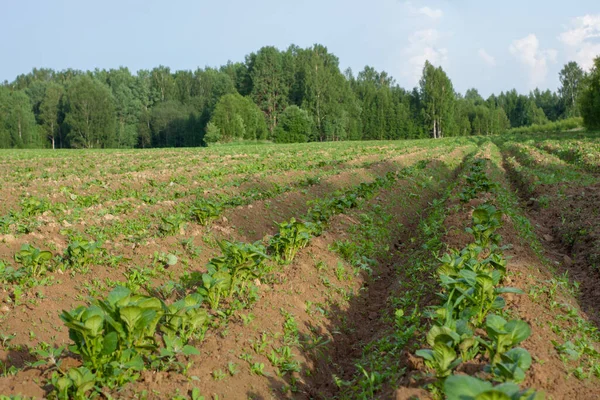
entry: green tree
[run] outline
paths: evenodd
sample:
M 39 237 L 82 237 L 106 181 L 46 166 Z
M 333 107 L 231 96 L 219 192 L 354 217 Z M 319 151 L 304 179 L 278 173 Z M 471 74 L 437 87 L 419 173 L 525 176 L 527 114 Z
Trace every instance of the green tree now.
M 345 140 L 360 137 L 360 120 L 361 110 L 359 105 L 346 77 L 339 71 L 339 60 L 322 45 L 315 45 L 311 48 L 305 50 L 293 49 L 297 55 L 296 82 L 292 96 L 296 99 L 296 103 L 311 114 L 315 122 L 317 135 L 316 139 L 320 141 L 333 140 Z
M 59 135 L 60 129 L 60 124 L 61 102 L 63 97 L 64 91 L 63 87 L 52 82 L 46 89 L 45 95 L 40 105 L 40 117 L 41 127 L 47 138 L 51 141 L 52 149 L 56 149 L 56 140 Z
M 280 121 L 275 131 L 274 140 L 278 143 L 295 143 L 306 142 L 313 136 L 314 122 L 308 113 L 295 105 L 291 105 L 284 110 L 280 117 Z
M 580 115 L 578 104 L 578 99 L 581 89 L 581 85 L 585 75 L 584 71 L 581 68 L 576 62 L 572 61 L 565 65 L 558 75 L 561 83 L 561 86 L 558 91 L 565 106 L 565 113 L 566 117 L 575 117 Z
M 461 136 L 466 136 L 472 134 L 472 128 L 471 121 L 469 117 L 471 111 L 474 107 L 475 102 L 472 98 L 468 98 L 465 94 L 465 98 L 459 99 L 455 102 L 455 108 L 454 115 L 456 135 Z M 479 96 L 478 92 L 476 96 Z M 471 96 L 473 93 L 471 91 Z
M 492 134 L 501 134 L 510 128 L 510 122 L 506 113 L 501 107 L 493 109 L 491 116 L 492 120 Z
M 30 100 L 23 90 L 11 91 L 5 90 L 3 96 L 3 105 L 0 109 L 0 114 L 3 114 L 4 136 L 2 140 L 6 145 L 6 147 L 31 148 L 44 146 L 40 138 Z
M 266 139 L 267 133 L 267 126 L 261 110 L 254 104 L 250 98 L 244 97 L 236 93 L 237 94 L 228 94 L 222 97 L 217 104 L 210 121 L 220 129 L 220 134 L 221 140 L 225 142 L 242 139 L 251 140 L 257 140 Z
M 548 119 L 542 109 L 536 105 L 535 101 L 533 99 L 526 103 L 525 110 L 525 121 L 523 125 L 528 126 L 534 124 L 541 125 L 547 123 Z
M 397 139 L 401 137 L 400 128 L 401 122 L 398 118 L 398 102 L 401 102 L 402 97 L 393 92 L 394 81 L 384 70 L 380 73 L 371 67 L 367 66 L 358 75 L 353 85 L 362 110 L 362 139 Z M 406 110 L 402 108 L 401 113 Z
M 92 77 L 85 75 L 74 79 L 66 93 L 66 111 L 65 122 L 69 130 L 67 137 L 72 147 L 95 148 L 112 146 L 114 141 L 115 127 L 115 110 L 113 97 L 108 87 Z
M 8 148 L 12 147 L 10 131 L 8 129 L 7 119 L 9 108 L 10 95 L 10 91 L 8 87 L 0 85 L 0 148 Z
M 268 46 L 260 49 L 254 57 L 250 71 L 250 76 L 252 80 L 252 88 L 251 97 L 264 114 L 271 137 L 277 125 L 279 116 L 287 106 L 288 100 L 288 91 L 289 87 L 286 81 L 286 77 L 284 67 L 284 53 L 282 53 L 274 47 Z
M 526 107 L 530 100 L 527 96 L 519 95 L 515 89 L 513 89 L 505 93 L 501 92 L 497 99 L 498 105 L 504 109 L 508 117 L 513 128 L 523 126 L 528 124 L 528 121 L 526 113 Z
M 219 71 L 225 74 L 229 77 L 235 88 L 241 95 L 246 96 L 250 95 L 252 90 L 252 82 L 249 71 L 249 65 L 242 62 L 238 62 L 234 63 L 230 61 L 225 65 L 223 67 L 222 65 Z M 245 57 L 248 61 L 249 56 Z
M 467 90 L 465 94 L 464 99 L 469 102 L 476 106 L 484 103 L 483 99 L 475 87 Z
M 451 125 L 455 96 L 454 90 L 451 81 L 441 67 L 435 67 L 428 61 L 426 61 L 420 82 L 420 86 L 425 123 L 433 134 L 433 138 L 441 138 L 447 125 Z
M 176 96 L 177 89 L 175 83 L 174 77 L 171 73 L 170 68 L 160 65 L 152 70 L 150 73 L 151 89 L 151 96 L 155 102 L 162 101 L 173 100 Z
M 600 57 L 596 57 L 592 68 L 585 78 L 583 83 L 583 87 L 579 96 L 579 104 L 581 115 L 584 121 L 584 125 L 587 129 L 594 130 L 600 129 Z
M 181 147 L 186 145 L 191 140 L 187 137 L 196 134 L 202 137 L 202 132 L 195 132 L 194 128 L 190 122 L 193 121 L 193 111 L 191 107 L 174 100 L 160 102 L 152 108 L 150 125 L 151 129 L 153 146 L 160 147 Z M 202 138 L 200 137 L 196 140 L 200 142 Z
M 99 79 L 110 87 L 114 101 L 117 121 L 115 135 L 115 141 L 114 146 L 122 148 L 131 148 L 138 144 L 138 128 L 139 116 L 144 107 L 143 104 L 144 100 L 137 94 L 138 85 L 137 78 L 131 74 L 127 68 L 121 67 L 122 68 L 102 71 L 102 79 Z
M 146 109 L 142 109 L 139 115 L 137 131 L 138 131 L 138 141 L 137 146 L 143 148 L 152 147 L 152 141 L 151 118 L 151 114 L 150 110 Z
M 221 132 L 219 128 L 215 123 L 209 122 L 206 127 L 206 131 L 204 137 L 204 141 L 208 144 L 216 143 L 220 141 L 221 139 Z
M 207 68 L 203 70 L 199 69 L 194 72 L 195 84 L 191 102 L 197 110 L 204 109 L 210 114 L 213 110 L 220 98 L 227 94 L 231 94 L 236 93 L 234 83 L 228 74 L 213 68 Z
M 542 109 L 544 113 L 548 120 L 552 121 L 556 121 L 560 117 L 564 115 L 564 104 L 561 98 L 557 94 L 552 92 L 549 90 L 541 91 L 537 88 L 528 96 L 535 101 L 536 106 Z

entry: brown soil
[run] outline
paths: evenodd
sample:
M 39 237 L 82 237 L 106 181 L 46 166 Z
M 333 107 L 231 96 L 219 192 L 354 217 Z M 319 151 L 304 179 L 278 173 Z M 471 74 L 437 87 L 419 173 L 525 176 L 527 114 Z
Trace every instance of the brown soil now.
M 363 295 L 354 298 L 348 310 L 332 310 L 337 317 L 331 321 L 328 331 L 335 333 L 340 325 L 347 323 L 351 328 L 347 334 L 337 332 L 326 356 L 313 361 L 318 365 L 312 374 L 312 389 L 310 393 L 313 398 L 334 398 L 340 390 L 334 383 L 333 375 L 344 380 L 350 380 L 357 372 L 355 362 L 360 358 L 365 345 L 383 336 L 390 328 L 389 322 L 382 321 L 382 316 L 387 312 L 394 313 L 387 299 L 400 288 L 401 283 L 415 278 L 407 275 L 399 266 L 407 261 L 407 255 L 419 245 L 410 243 L 419 222 L 415 217 L 420 211 L 426 209 L 429 202 L 438 197 L 455 174 L 442 165 L 434 162 L 428 168 L 436 171 L 434 177 L 439 184 L 421 191 L 419 198 L 410 197 L 411 189 L 401 182 L 392 190 L 379 196 L 377 201 L 383 205 L 391 201 L 396 203 L 387 209 L 395 217 L 391 224 L 402 223 L 401 229 L 396 231 L 391 252 L 383 259 L 378 262 L 372 278 L 366 281 L 363 287 Z M 391 382 L 387 382 L 389 386 L 384 391 L 383 399 L 392 392 Z M 430 280 L 430 275 L 427 271 L 419 278 L 424 282 Z M 408 360 L 398 359 L 399 364 L 407 364 Z
M 425 270 L 418 276 L 410 275 L 402 268 L 415 252 L 423 251 L 422 244 L 415 236 L 420 214 L 461 171 L 449 169 L 444 160 L 462 159 L 470 148 L 458 148 L 449 153 L 417 151 L 399 155 L 392 146 L 378 149 L 387 161 L 378 162 L 380 154 L 365 154 L 361 161 L 375 164 L 357 168 L 359 161 L 349 161 L 340 173 L 323 179 L 318 184 L 226 211 L 221 219 L 207 228 L 189 223 L 185 233 L 166 238 L 152 237 L 143 245 L 133 245 L 120 239 L 106 245 L 110 252 L 130 258 L 128 262 L 113 268 L 94 266 L 89 275 L 52 273 L 56 283 L 28 291 L 17 308 L 10 303 L 0 303 L 1 333 L 19 333 L 11 344 L 21 345 L 20 350 L 0 350 L 0 362 L 23 369 L 14 376 L 0 377 L 0 394 L 20 393 L 43 398 L 50 388 L 43 384 L 51 372 L 43 368 L 29 368 L 26 363 L 35 360 L 28 350 L 42 342 L 57 346 L 69 343 L 67 332 L 58 318 L 58 311 L 83 304 L 91 282 L 101 282 L 107 278 L 123 280 L 122 274 L 135 265 L 150 265 L 153 252 L 180 249 L 179 239 L 191 237 L 202 252 L 194 259 L 181 252 L 180 257 L 190 263 L 180 262 L 155 279 L 154 284 L 177 278 L 186 271 L 203 271 L 207 261 L 219 252 L 212 240 L 223 238 L 247 241 L 261 240 L 274 233 L 274 223 L 305 214 L 308 201 L 326 196 L 335 190 L 369 180 L 422 159 L 428 154 L 435 154 L 428 166 L 433 184 L 424 189 L 408 178 L 380 193 L 362 207 L 334 217 L 325 233 L 300 252 L 294 261 L 275 273 L 269 283 L 260 284 L 260 298 L 252 309 L 242 311 L 218 329 L 210 329 L 202 343 L 193 343 L 202 353 L 189 359 L 193 362 L 187 373 L 146 371 L 137 382 L 126 386 L 119 391 L 107 391 L 113 398 L 136 398 L 145 390 L 149 399 L 170 398 L 177 392 L 184 394 L 197 387 L 203 395 L 227 399 L 312 398 L 333 398 L 341 393 L 334 383 L 334 376 L 346 381 L 359 374 L 355 365 L 365 346 L 394 328 L 381 317 L 394 311 L 388 301 L 391 294 L 406 290 L 416 281 L 427 287 L 427 295 L 417 300 L 420 309 L 436 303 L 436 280 L 432 270 Z M 532 327 L 533 335 L 522 345 L 534 355 L 534 364 L 524 385 L 545 391 L 553 399 L 600 398 L 597 379 L 582 381 L 574 378 L 560 358 L 551 341 L 561 339 L 548 323 L 566 328 L 568 322 L 558 320 L 549 300 L 534 300 L 528 295 L 506 296 L 511 313 L 527 321 Z M 379 205 L 394 217 L 390 222 L 395 228 L 388 244 L 390 251 L 378 255 L 372 276 L 353 276 L 353 269 L 330 248 L 333 243 L 352 238 L 350 232 L 359 226 L 364 208 Z M 506 218 L 502 229 L 503 243 L 513 245 L 505 254 L 509 260 L 509 277 L 506 283 L 528 292 L 534 286 L 547 285 L 554 273 L 519 236 L 510 219 Z M 532 220 L 540 225 L 540 234 L 553 236 L 547 242 L 549 254 L 566 264 L 565 253 L 572 261 L 570 276 L 581 263 L 577 255 L 590 247 L 573 247 L 567 252 L 557 245 L 559 234 L 547 225 L 552 218 L 559 221 L 569 203 L 582 208 L 585 199 L 600 200 L 600 188 L 593 187 L 578 198 L 579 187 L 568 193 L 568 202 L 548 215 L 532 206 Z M 421 388 L 428 382 L 423 362 L 406 350 L 397 361 L 407 372 L 400 382 L 386 382 L 378 398 L 428 398 L 429 394 Z M 266 356 L 283 345 L 284 312 L 292 316 L 297 325 L 302 346 L 291 346 L 302 372 L 280 377 Z M 42 246 L 52 242 L 61 251 L 66 245 L 59 222 L 45 216 L 49 221 L 33 234 L 16 237 L 6 234 L 0 240 L 0 258 L 8 259 L 26 241 Z M 459 207 L 444 222 L 447 232 L 443 240 L 451 247 L 461 248 L 472 240 L 463 230 L 471 221 L 471 209 L 486 199 L 480 199 L 465 206 L 454 200 L 447 204 L 448 208 Z M 230 154 L 224 158 L 213 155 L 196 162 L 247 162 L 254 154 Z M 598 300 L 582 281 L 582 306 L 590 315 L 595 309 L 592 300 Z M 304 175 L 290 171 L 273 176 L 273 181 L 281 183 L 295 180 Z M 239 189 L 261 188 L 265 181 L 259 175 L 244 181 Z M 481 370 L 484 361 L 476 360 L 458 371 L 474 374 Z M 250 370 L 253 363 L 264 363 L 266 375 L 261 377 Z M 114 218 L 134 219 L 148 210 L 139 209 Z M 577 301 L 564 292 L 556 300 L 577 306 Z M 174 206 L 176 200 L 146 208 L 159 210 Z M 228 363 L 236 363 L 238 371 L 233 377 L 228 374 Z M 103 218 L 82 222 L 92 224 L 113 223 Z M 595 211 L 591 207 L 581 209 L 580 215 L 590 215 Z M 64 365 L 78 365 L 76 358 L 67 357 Z M 239 358 L 245 352 L 253 357 L 249 363 Z M 6 298 L 10 288 L 0 288 L 0 297 Z M 505 171 L 489 170 L 493 176 L 502 177 Z M 426 332 L 418 332 L 414 342 L 421 341 Z M 265 350 L 255 350 L 264 337 Z M 308 350 L 318 339 L 324 344 Z M 179 162 L 173 152 L 172 168 Z M 98 296 L 108 291 L 99 285 Z M 491 149 L 487 146 L 482 154 L 488 157 Z M 287 390 L 292 384 L 296 387 L 295 393 Z M 114 162 L 129 162 L 124 157 Z
M 577 182 L 561 183 L 553 185 L 532 185 L 505 160 L 505 164 L 513 185 L 520 195 L 528 217 L 534 225 L 546 251 L 546 256 L 551 259 L 558 273 L 562 274 L 566 273 L 571 280 L 579 284 L 580 293 L 578 300 L 582 307 L 591 319 L 600 327 L 600 222 L 598 205 L 600 201 L 600 184 L 581 186 Z M 547 204 L 539 202 L 541 197 L 549 200 Z
M 565 322 L 557 319 L 557 311 L 551 307 L 551 301 L 535 300 L 526 295 L 504 295 L 510 312 L 529 323 L 532 328 L 532 336 L 520 345 L 526 349 L 534 356 L 534 363 L 521 387 L 531 387 L 546 393 L 548 398 L 557 399 L 600 399 L 600 389 L 596 378 L 582 381 L 573 377 L 568 368 L 560 358 L 552 342 L 562 343 L 562 338 L 552 330 L 550 321 L 558 326 L 566 327 Z M 540 259 L 528 243 L 524 242 L 516 230 L 511 219 L 505 215 L 504 224 L 500 231 L 504 245 L 510 244 L 510 249 L 505 252 L 505 256 L 509 262 L 508 266 L 509 274 L 504 285 L 518 288 L 527 293 L 535 285 L 547 285 L 554 274 Z M 448 215 L 444 223 L 447 231 L 443 241 L 450 248 L 461 249 L 473 240 L 464 230 L 471 222 L 471 209 L 487 201 L 496 202 L 489 194 L 463 205 L 455 198 L 447 204 L 447 209 L 458 209 L 459 211 Z M 420 392 L 419 387 L 428 382 L 421 378 L 426 371 L 422 362 L 418 360 L 410 364 L 412 371 L 408 372 L 404 384 L 396 393 L 396 399 L 408 399 L 413 397 L 428 398 L 427 394 Z M 468 365 L 460 365 L 458 373 L 476 374 L 481 371 L 486 361 L 477 359 Z M 495 177 L 501 185 L 508 185 L 503 170 L 492 169 L 488 169 L 488 175 Z M 565 293 L 561 293 L 556 301 L 570 304 L 577 308 L 577 301 Z M 486 158 L 485 151 L 479 156 Z M 416 382 L 410 377 L 417 377 Z
M 199 387 L 202 393 L 216 393 L 227 398 L 237 398 L 242 392 L 253 398 L 279 397 L 287 379 L 277 377 L 263 354 L 254 354 L 254 362 L 263 362 L 270 376 L 265 379 L 252 374 L 247 363 L 238 358 L 244 351 L 253 353 L 250 340 L 256 340 L 266 331 L 273 349 L 279 345 L 283 321 L 280 308 L 294 315 L 302 337 L 311 337 L 320 332 L 335 343 L 347 343 L 365 340 L 368 331 L 361 331 L 357 337 L 336 341 L 341 314 L 346 313 L 345 320 L 353 326 L 361 327 L 374 318 L 377 306 L 366 317 L 356 306 L 363 306 L 364 299 L 345 299 L 342 293 L 358 292 L 363 283 L 363 278 L 339 281 L 334 271 L 341 259 L 328 248 L 334 241 L 346 238 L 348 226 L 357 224 L 360 209 L 334 218 L 329 229 L 323 236 L 316 238 L 279 277 L 276 285 L 261 285 L 261 299 L 251 311 L 255 319 L 247 327 L 238 319 L 231 320 L 227 327 L 219 331 L 210 332 L 199 347 L 203 354 L 190 358 L 194 362 L 187 376 L 198 376 L 200 381 L 190 381 L 181 375 L 167 372 L 145 372 L 139 382 L 126 388 L 116 397 L 127 398 L 140 390 L 156 391 L 153 398 L 164 398 L 179 390 L 184 393 L 193 387 Z M 43 341 L 58 346 L 68 343 L 67 332 L 58 319 L 58 310 L 69 309 L 83 303 L 83 298 L 76 299 L 77 292 L 87 293 L 83 286 L 89 282 L 90 275 L 62 275 L 55 273 L 56 284 L 46 287 L 40 287 L 23 298 L 21 306 L 3 305 L 2 332 L 18 332 L 17 337 L 10 343 L 23 346 L 25 356 L 29 346 L 34 346 Z M 337 188 L 346 187 L 411 163 L 415 160 L 408 155 L 385 163 L 373 165 L 370 169 L 344 173 L 307 190 L 311 198 L 322 196 Z M 47 378 L 49 371 L 26 368 L 14 377 L 0 378 L 0 393 L 20 393 L 40 397 L 48 387 L 39 387 L 40 377 Z M 409 186 L 400 182 L 393 191 L 383 193 L 371 202 L 388 206 L 392 202 L 399 220 L 411 224 L 408 213 L 423 207 L 430 195 L 414 199 L 404 192 Z M 243 223 L 247 208 L 241 208 L 230 213 L 227 221 L 240 221 L 239 226 L 221 222 L 208 229 L 216 237 L 229 237 L 248 240 L 243 231 L 257 224 Z M 152 240 L 143 248 L 119 247 L 119 253 L 132 258 L 146 266 L 154 249 L 171 248 L 177 243 L 168 239 Z M 326 375 L 314 372 L 310 377 L 306 374 L 298 375 L 299 399 L 320 392 L 332 382 L 331 374 L 326 382 L 313 377 Z M 297 216 L 306 208 L 304 196 L 294 203 L 288 199 L 299 194 L 288 193 L 273 201 L 271 209 Z M 118 278 L 127 267 L 121 266 L 114 269 L 93 267 L 93 277 L 98 281 Z M 222 382 L 212 378 L 211 374 L 218 370 L 227 371 L 227 362 L 235 362 L 241 370 L 237 375 Z M 297 356 L 306 371 L 316 371 L 323 361 L 309 353 Z M 190 268 L 200 271 L 217 250 L 204 247 L 200 257 L 191 261 Z M 15 354 L 0 354 L 1 360 L 9 366 L 23 367 L 23 362 Z M 327 316 L 309 315 L 306 309 L 306 301 L 321 305 Z M 16 250 L 21 241 L 10 237 L 4 237 L 6 255 Z M 203 228 L 188 227 L 188 232 L 198 239 L 206 234 Z M 175 278 L 182 273 L 183 266 L 179 263 L 168 270 Z M 324 277 L 340 289 L 334 292 L 323 285 Z M 323 272 L 315 271 L 315 264 L 319 260 L 329 267 Z M 387 277 L 391 264 L 383 264 L 382 276 Z M 351 362 L 339 360 L 344 369 L 352 369 Z M 407 204 L 393 200 L 403 193 Z M 459 156 L 464 150 L 456 149 L 449 157 Z M 37 232 L 39 243 L 48 239 Z M 35 337 L 28 337 L 29 330 L 35 330 Z M 269 229 L 258 229 L 263 236 Z M 387 279 L 381 279 L 372 284 L 378 285 Z M 98 289 L 99 294 L 107 291 Z
M 95 284 L 96 293 L 106 293 L 104 279 L 124 280 L 123 274 L 133 267 L 150 265 L 155 252 L 173 251 L 180 248 L 179 239 L 192 238 L 195 245 L 201 247 L 202 251 L 198 258 L 190 261 L 190 268 L 202 270 L 209 259 L 218 254 L 218 247 L 201 243 L 208 233 L 216 239 L 255 241 L 275 233 L 275 223 L 294 217 L 299 217 L 305 214 L 308 208 L 306 202 L 331 194 L 335 190 L 345 188 L 384 174 L 388 171 L 406 166 L 421 158 L 408 154 L 365 168 L 360 168 L 334 175 L 302 191 L 288 192 L 269 200 L 260 201 L 225 212 L 224 217 L 205 228 L 190 221 L 183 235 L 175 237 L 151 237 L 140 245 L 127 243 L 125 235 L 103 245 L 109 253 L 122 256 L 129 261 L 114 268 L 93 265 L 89 274 L 62 274 L 58 271 L 51 275 L 54 280 L 53 284 L 26 290 L 18 307 L 8 301 L 12 293 L 10 288 L 0 288 L 0 302 L 3 332 L 19 333 L 12 344 L 35 346 L 41 342 L 54 343 L 58 346 L 68 342 L 66 329 L 56 332 L 56 327 L 63 327 L 58 317 L 60 310 L 71 309 L 82 304 L 89 293 L 90 276 Z M 25 242 L 46 250 L 50 244 L 56 246 L 55 254 L 61 254 L 67 246 L 67 239 L 60 232 L 65 226 L 56 222 L 50 216 L 39 217 L 51 221 L 41 226 L 39 231 L 17 237 L 10 235 L 0 235 L 0 259 L 10 260 Z M 153 206 L 143 205 L 125 214 L 110 219 L 100 218 L 81 222 L 71 228 L 83 231 L 90 224 L 102 226 L 118 221 L 134 220 L 140 211 L 145 214 L 171 207 L 173 203 L 164 202 Z M 179 263 L 171 268 L 167 272 L 177 279 L 184 271 L 184 265 Z M 31 328 L 35 328 L 35 337 L 28 336 Z

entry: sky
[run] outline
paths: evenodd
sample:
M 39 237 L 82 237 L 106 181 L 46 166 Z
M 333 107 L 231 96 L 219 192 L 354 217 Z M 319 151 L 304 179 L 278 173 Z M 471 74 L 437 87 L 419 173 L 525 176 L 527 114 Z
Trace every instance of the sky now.
M 0 81 L 12 81 L 17 75 L 42 67 L 60 70 L 68 68 L 87 70 L 127 67 L 133 72 L 165 64 L 174 70 L 223 65 L 228 61 L 243 61 L 246 55 L 268 44 L 285 50 L 292 43 L 306 48 L 316 43 L 323 44 L 339 58 L 341 70 L 351 67 L 355 75 L 367 65 L 390 73 L 401 86 L 409 89 L 417 85 L 426 59 L 448 72 L 456 90 L 462 93 L 474 86 L 484 97 L 514 88 L 524 94 L 535 88 L 556 90 L 559 85 L 558 73 L 567 62 L 573 60 L 589 70 L 594 57 L 600 54 L 600 0 L 506 0 L 502 1 L 474 0 L 295 0 L 212 0 L 162 0 L 0 0 Z

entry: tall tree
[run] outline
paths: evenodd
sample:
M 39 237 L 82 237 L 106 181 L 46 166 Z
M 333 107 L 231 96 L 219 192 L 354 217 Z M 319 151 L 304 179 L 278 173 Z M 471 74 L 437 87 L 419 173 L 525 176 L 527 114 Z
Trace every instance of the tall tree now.
M 280 122 L 275 130 L 274 141 L 278 143 L 288 143 L 307 142 L 312 136 L 314 128 L 314 122 L 308 113 L 295 105 L 291 105 L 284 110 L 280 117 Z
M 525 110 L 525 122 L 522 124 L 526 126 L 533 124 L 540 125 L 547 123 L 548 119 L 545 114 L 542 108 L 538 107 L 533 99 L 531 99 L 526 103 Z
M 583 86 L 579 98 L 579 105 L 584 124 L 587 129 L 593 130 L 600 129 L 600 57 L 596 57 L 592 68 L 583 81 Z
M 8 93 L 5 98 L 6 103 L 4 109 L 4 127 L 10 138 L 11 147 L 26 148 L 39 147 L 43 147 L 43 144 L 39 137 L 38 130 L 29 97 L 25 93 L 22 89 Z
M 0 148 L 8 148 L 12 147 L 11 139 L 7 124 L 7 119 L 9 106 L 10 96 L 10 91 L 7 85 L 0 85 Z
M 551 121 L 555 121 L 564 114 L 564 105 L 561 99 L 557 94 L 552 92 L 549 90 L 541 91 L 537 88 L 529 95 L 530 99 L 533 99 L 537 107 L 541 108 L 543 111 L 545 116 Z
M 174 99 L 176 96 L 176 90 L 175 81 L 169 67 L 167 67 L 160 65 L 152 70 L 150 74 L 152 95 L 155 101 L 165 101 Z
M 423 103 L 423 111 L 426 123 L 429 126 L 434 138 L 439 138 L 443 137 L 443 133 L 446 126 L 451 124 L 455 95 L 451 81 L 441 67 L 435 67 L 428 61 L 426 61 L 420 83 L 421 95 Z
M 53 83 L 46 87 L 45 95 L 40 105 L 40 116 L 41 126 L 47 138 L 51 141 L 52 149 L 56 149 L 56 140 L 59 134 L 60 128 L 59 120 L 61 109 L 61 103 L 64 92 L 63 86 Z
M 361 110 L 351 89 L 349 83 L 339 69 L 339 60 L 333 54 L 329 53 L 326 47 L 317 44 L 307 50 L 296 50 L 298 54 L 296 76 L 298 83 L 295 87 L 297 92 L 295 96 L 301 107 L 309 112 L 314 118 L 319 141 L 332 140 L 346 140 L 360 135 L 360 116 Z
M 219 101 L 216 106 L 210 122 L 220 130 L 219 140 L 226 142 L 241 139 L 252 140 L 259 140 L 266 139 L 267 131 L 266 123 L 260 109 L 254 104 L 250 98 L 242 96 L 236 93 L 223 96 Z M 213 137 L 218 135 L 210 135 Z
M 151 121 L 150 123 L 152 135 L 152 144 L 157 147 L 181 147 L 195 139 L 188 137 L 194 134 L 193 129 L 190 129 L 190 120 L 194 114 L 192 108 L 174 100 L 169 101 L 160 102 L 153 108 L 150 117 Z M 201 138 L 196 140 L 200 142 Z
M 220 71 L 228 75 L 230 79 L 233 83 L 236 89 L 242 96 L 246 96 L 251 94 L 252 88 L 252 82 L 249 71 L 249 65 L 245 63 L 239 62 L 234 63 L 229 60 L 226 65 L 220 67 Z M 249 59 L 247 55 L 247 60 Z
M 115 110 L 113 97 L 108 87 L 89 76 L 82 76 L 75 79 L 68 88 L 66 94 L 66 113 L 65 122 L 69 129 L 68 138 L 72 147 L 94 148 L 103 147 L 109 147 L 113 146 L 115 127 Z
M 284 54 L 272 46 L 261 48 L 253 58 L 253 62 L 250 71 L 250 76 L 252 80 L 252 90 L 251 97 L 264 114 L 271 137 L 273 136 L 274 131 L 277 126 L 279 116 L 287 106 L 289 88 L 285 79 L 284 66 Z
M 400 137 L 399 126 L 399 122 L 397 112 L 397 102 L 401 101 L 401 97 L 395 96 L 392 91 L 394 83 L 393 79 L 384 71 L 380 73 L 371 67 L 367 66 L 358 75 L 353 85 L 362 109 L 362 137 L 365 139 L 396 139 Z
M 470 102 L 476 106 L 484 103 L 484 100 L 479 93 L 477 89 L 473 88 L 467 90 L 465 94 L 464 99 Z
M 565 113 L 567 117 L 579 116 L 580 114 L 578 106 L 578 99 L 580 92 L 582 82 L 584 78 L 584 72 L 576 62 L 572 61 L 565 65 L 558 75 L 561 83 L 561 86 L 558 91 L 565 105 Z
M 114 146 L 122 148 L 127 148 L 134 147 L 138 142 L 138 127 L 139 115 L 143 109 L 143 100 L 136 91 L 138 88 L 137 78 L 131 74 L 128 68 L 121 67 L 118 69 L 111 69 L 103 72 L 101 81 L 105 83 L 110 87 L 114 101 L 117 120 Z
M 196 109 L 205 109 L 211 114 L 219 99 L 224 95 L 236 93 L 235 85 L 230 76 L 226 73 L 213 68 L 205 68 L 204 70 L 200 69 L 196 70 L 194 74 L 197 87 L 194 93 L 195 98 L 191 101 Z

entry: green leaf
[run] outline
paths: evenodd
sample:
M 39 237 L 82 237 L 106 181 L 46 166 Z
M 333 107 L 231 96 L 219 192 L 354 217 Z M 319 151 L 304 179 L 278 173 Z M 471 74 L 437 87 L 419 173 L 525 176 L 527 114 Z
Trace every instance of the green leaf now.
M 447 400 L 462 400 L 475 399 L 477 395 L 486 391 L 494 389 L 491 383 L 466 375 L 454 375 L 447 378 L 444 383 L 444 392 L 447 397 Z
M 39 255 L 39 260 L 48 261 L 52 259 L 52 253 L 49 251 L 41 251 Z
M 114 306 L 116 303 L 121 301 L 125 298 L 129 296 L 131 294 L 131 290 L 123 286 L 117 286 L 110 292 L 106 299 L 109 304 Z
M 128 362 L 123 365 L 123 369 L 130 369 L 138 371 L 140 371 L 144 369 L 144 363 L 142 357 L 138 355 L 133 358 Z
M 415 355 L 429 361 L 433 361 L 435 360 L 433 351 L 428 349 L 420 349 L 422 350 L 417 350 L 415 353 Z
M 503 318 L 495 314 L 490 314 L 486 319 L 486 328 L 487 328 L 498 334 L 503 334 L 507 333 L 505 329 L 505 325 L 507 324 L 507 321 Z
M 519 320 L 514 320 L 506 323 L 506 331 L 511 332 L 512 341 L 513 345 L 518 344 L 527 339 L 531 334 L 531 330 L 529 325 L 525 321 Z
M 524 293 L 521 289 L 510 287 L 500 287 L 502 288 L 497 288 L 495 289 L 496 293 L 500 294 L 505 293 L 524 294 Z
M 459 359 L 458 363 L 455 362 L 457 355 L 454 349 L 443 343 L 437 342 L 433 349 L 434 357 L 439 366 L 437 372 L 443 376 L 449 375 L 453 368 L 460 364 L 461 360 Z
M 90 334 L 94 337 L 98 335 L 103 328 L 104 322 L 104 318 L 100 315 L 92 315 L 84 320 L 84 326 L 89 330 Z
M 176 264 L 178 260 L 178 259 L 175 255 L 171 254 L 168 254 L 166 258 L 166 261 L 167 265 L 172 266 Z
M 121 319 L 125 322 L 130 333 L 134 332 L 137 323 L 142 316 L 142 311 L 140 307 L 134 306 L 126 306 L 119 308 L 119 312 Z
M 525 349 L 518 347 L 509 350 L 501 356 L 503 361 L 517 364 L 519 368 L 525 370 L 529 369 L 532 363 L 532 358 L 529 352 Z
M 185 345 L 182 350 L 182 353 L 187 356 L 194 355 L 199 355 L 200 353 L 200 351 L 194 347 L 189 345 Z
M 430 330 L 427 335 L 427 341 L 430 346 L 434 347 L 436 343 L 441 342 L 453 346 L 459 342 L 460 342 L 460 338 L 459 334 L 450 328 L 446 326 L 440 326 L 434 325 Z
M 520 389 L 518 385 L 514 383 L 510 382 L 509 382 L 498 385 L 494 389 L 497 391 L 501 392 L 505 394 L 511 398 L 519 393 Z
M 492 303 L 492 308 L 495 310 L 499 310 L 503 309 L 506 305 L 506 302 L 502 296 L 497 296 L 495 299 L 493 305 Z
M 109 355 L 116 351 L 118 344 L 118 337 L 117 333 L 113 331 L 105 335 L 103 339 L 103 345 L 102 354 L 107 355 Z
M 504 393 L 496 390 L 492 390 L 485 392 L 481 393 L 474 397 L 474 400 L 511 400 L 511 397 Z

